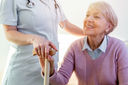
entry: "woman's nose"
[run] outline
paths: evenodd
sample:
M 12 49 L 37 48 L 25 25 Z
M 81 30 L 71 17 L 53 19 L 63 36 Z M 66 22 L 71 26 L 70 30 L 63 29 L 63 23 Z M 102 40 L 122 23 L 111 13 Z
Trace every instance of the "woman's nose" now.
M 93 22 L 94 20 L 93 16 L 89 16 L 87 19 L 88 22 Z

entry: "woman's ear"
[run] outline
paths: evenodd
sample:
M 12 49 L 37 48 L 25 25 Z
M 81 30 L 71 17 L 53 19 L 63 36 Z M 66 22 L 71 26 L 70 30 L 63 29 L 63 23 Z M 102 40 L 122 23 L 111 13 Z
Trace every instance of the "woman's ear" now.
M 112 25 L 110 24 L 108 24 L 106 29 L 105 30 L 106 34 L 107 34 L 112 31 Z
M 106 28 L 105 32 L 108 33 L 110 29 L 111 28 Z

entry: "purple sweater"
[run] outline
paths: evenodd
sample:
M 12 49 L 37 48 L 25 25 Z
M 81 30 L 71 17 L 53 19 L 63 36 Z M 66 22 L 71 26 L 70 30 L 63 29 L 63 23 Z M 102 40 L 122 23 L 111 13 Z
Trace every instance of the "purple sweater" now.
M 50 81 L 51 85 L 65 85 L 68 83 L 69 79 L 71 76 L 73 71 L 75 72 L 78 79 L 78 84 L 81 85 L 128 85 L 128 50 L 125 44 L 121 41 L 115 38 L 109 37 L 108 42 L 107 48 L 104 54 L 103 52 L 97 59 L 93 60 L 89 55 L 86 50 L 82 51 L 83 45 L 84 45 L 84 41 L 83 38 L 75 41 L 70 47 L 67 52 L 64 58 L 64 61 L 58 72 L 56 72 L 50 77 Z

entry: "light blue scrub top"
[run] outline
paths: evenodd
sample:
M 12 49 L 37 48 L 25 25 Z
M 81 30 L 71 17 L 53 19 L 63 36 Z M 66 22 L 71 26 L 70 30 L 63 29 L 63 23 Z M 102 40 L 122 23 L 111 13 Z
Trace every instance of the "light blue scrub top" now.
M 27 34 L 36 34 L 44 37 L 49 40 L 55 44 L 57 48 L 59 48 L 58 45 L 59 45 L 57 37 L 57 30 L 59 22 L 64 20 L 66 19 L 63 12 L 62 11 L 62 10 L 59 4 L 60 9 L 57 9 L 57 12 L 54 6 L 54 0 L 42 0 L 43 2 L 43 3 L 39 0 L 29 0 L 35 4 L 36 5 L 31 8 L 29 8 L 25 5 L 27 4 L 27 0 L 3 0 L 1 1 L 0 10 L 0 24 L 10 25 L 15 26 L 17 26 L 18 31 Z M 2 82 L 2 85 L 43 85 L 43 79 L 41 76 L 41 70 L 38 59 L 38 56 L 33 56 L 32 54 L 33 46 L 31 45 L 20 46 L 13 43 L 11 43 L 11 45 L 8 57 L 9 59 L 10 57 L 9 62 Z M 55 68 L 57 68 L 58 57 L 58 53 L 54 56 L 53 56 L 55 59 Z M 59 5 L 58 1 L 57 2 Z

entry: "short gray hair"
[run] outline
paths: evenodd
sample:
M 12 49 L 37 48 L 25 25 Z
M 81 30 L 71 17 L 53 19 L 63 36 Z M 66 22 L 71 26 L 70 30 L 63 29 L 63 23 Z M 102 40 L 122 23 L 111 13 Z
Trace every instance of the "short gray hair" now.
M 93 3 L 89 6 L 90 7 L 88 8 L 93 7 L 101 12 L 108 22 L 112 25 L 111 30 L 106 34 L 108 34 L 113 31 L 116 27 L 118 23 L 118 19 L 117 16 L 111 6 L 107 3 L 103 1 L 98 1 Z

